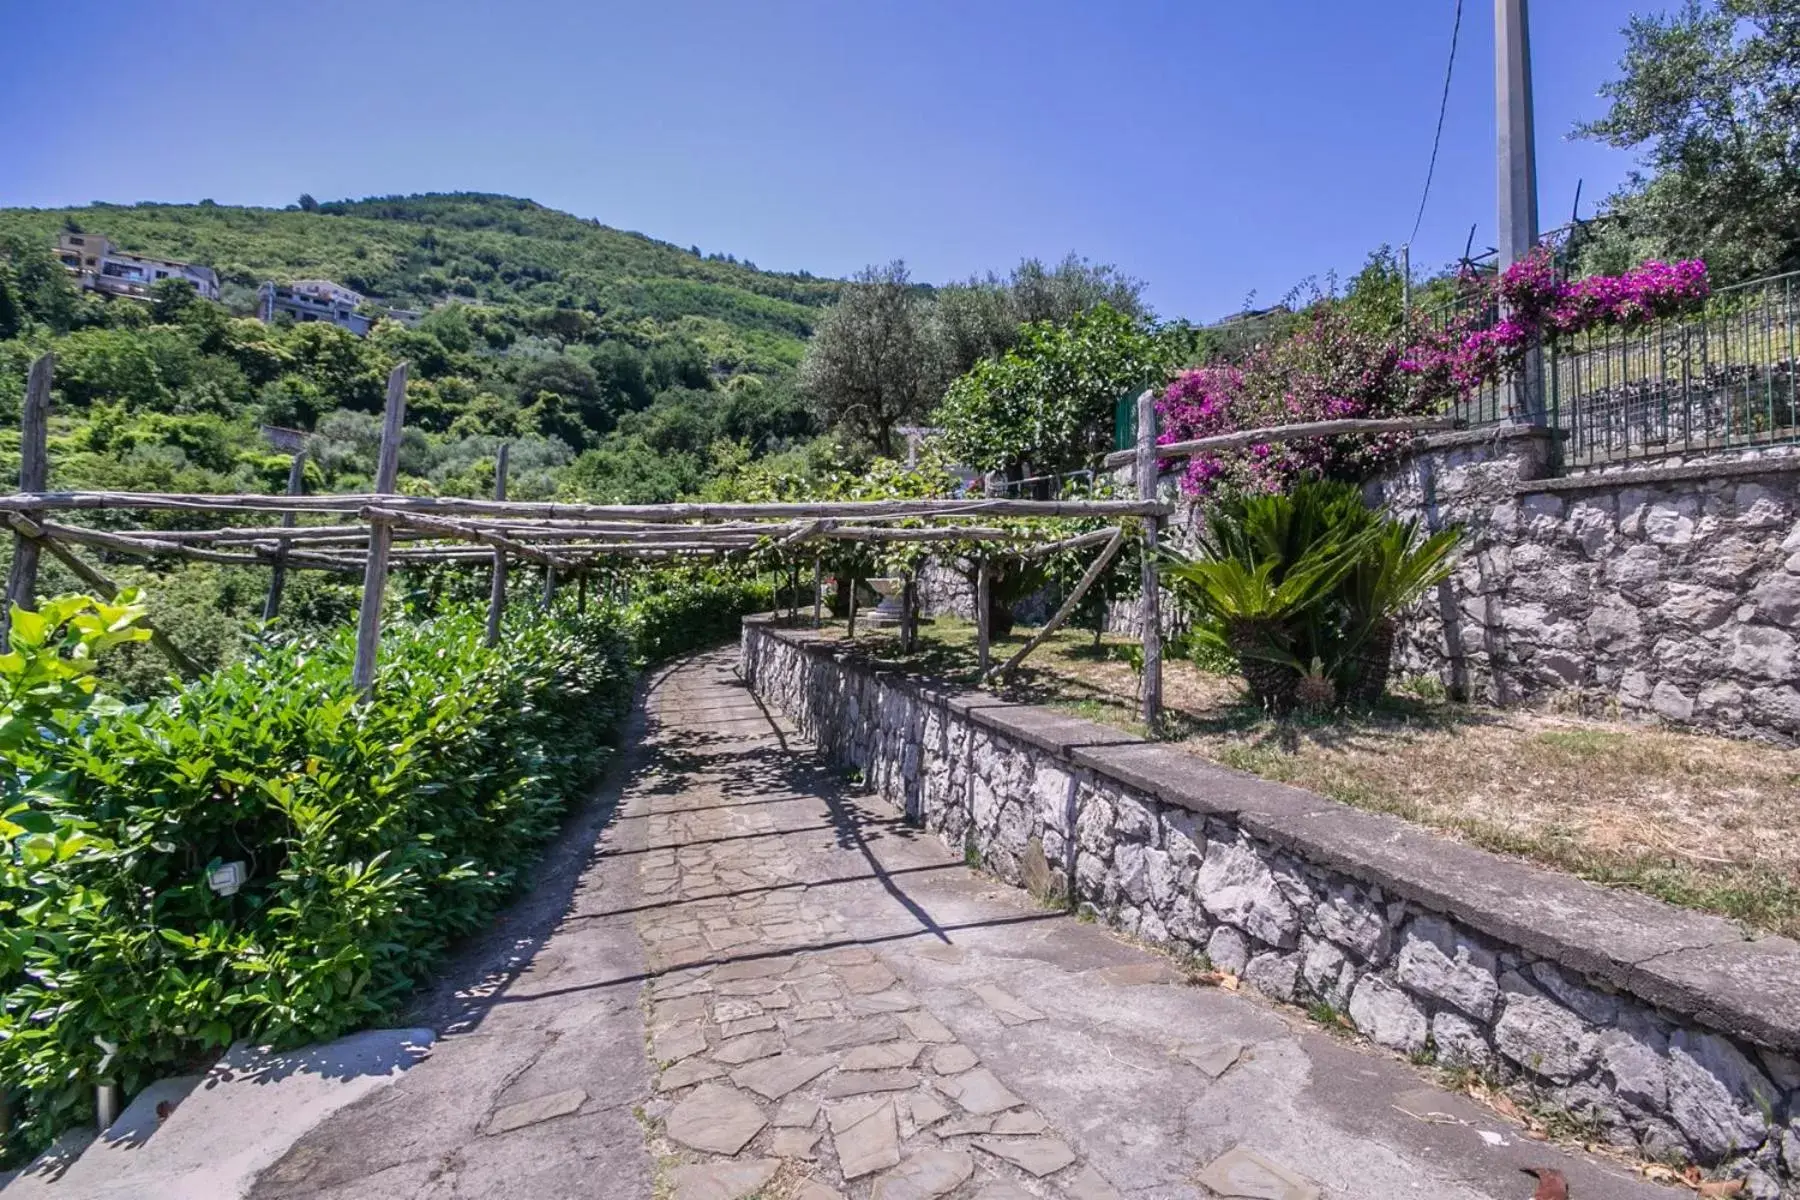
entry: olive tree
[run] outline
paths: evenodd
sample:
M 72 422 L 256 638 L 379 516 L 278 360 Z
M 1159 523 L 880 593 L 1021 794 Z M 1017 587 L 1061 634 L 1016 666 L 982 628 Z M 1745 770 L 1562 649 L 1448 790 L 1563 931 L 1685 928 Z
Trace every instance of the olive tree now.
M 885 456 L 894 454 L 896 427 L 923 414 L 941 394 L 946 375 L 929 329 L 926 297 L 912 284 L 905 263 L 898 260 L 882 268 L 869 267 L 858 274 L 817 326 L 801 368 L 801 385 L 826 424 L 844 428 Z
M 1584 251 L 1582 264 L 1589 270 L 1616 271 L 1647 256 L 1705 257 L 1716 279 L 1730 281 L 1800 266 L 1800 0 L 1691 0 L 1675 12 L 1630 18 L 1619 76 L 1599 89 L 1611 106 L 1604 117 L 1577 127 L 1576 135 L 1639 151 L 1646 168 L 1608 201 L 1611 220 L 1600 224 Z
M 1049 268 L 1038 258 L 1025 258 L 1006 280 L 993 273 L 939 289 L 933 311 L 934 332 L 951 376 L 963 375 L 982 359 L 999 356 L 1018 344 L 1023 326 L 1038 322 L 1064 323 L 1103 304 L 1132 317 L 1148 316 L 1141 299 L 1144 284 L 1105 264 L 1095 264 L 1073 253 Z

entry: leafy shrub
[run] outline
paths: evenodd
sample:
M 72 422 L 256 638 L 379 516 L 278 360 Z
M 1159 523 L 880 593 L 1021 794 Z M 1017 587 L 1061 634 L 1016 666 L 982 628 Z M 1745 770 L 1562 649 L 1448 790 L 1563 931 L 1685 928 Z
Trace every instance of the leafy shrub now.
M 1366 506 L 1354 484 L 1308 480 L 1283 493 L 1234 493 L 1216 498 L 1207 508 L 1201 556 L 1190 560 L 1175 554 L 1166 575 L 1172 588 L 1206 623 L 1197 644 L 1230 651 L 1258 703 L 1279 713 L 1297 705 L 1327 709 L 1342 701 L 1370 704 L 1381 697 L 1389 672 L 1397 615 L 1448 574 L 1463 533 L 1456 527 L 1425 536 L 1416 520 L 1398 521 Z
M 0 1078 L 20 1093 L 22 1118 L 6 1148 L 16 1157 L 88 1115 L 93 1085 L 103 1069 L 129 1093 L 244 1036 L 291 1044 L 333 1037 L 389 1014 L 454 939 L 480 928 L 516 888 L 570 801 L 611 755 L 606 736 L 628 709 L 637 665 L 734 634 L 739 615 L 768 601 L 766 589 L 721 575 L 665 580 L 633 605 L 539 620 L 529 604 L 514 609 L 497 647 L 485 646 L 483 613 L 467 606 L 429 620 L 392 623 L 385 632 L 374 701 L 361 702 L 350 687 L 353 633 L 256 646 L 255 652 L 148 705 L 129 709 L 96 699 L 91 659 L 100 648 L 141 639 L 141 608 L 67 597 L 15 617 L 12 654 L 0 656 L 0 739 L 14 767 L 0 796 Z M 211 872 L 240 861 L 249 877 L 233 896 L 213 891 Z
M 626 611 L 628 629 L 642 661 L 653 662 L 737 636 L 741 616 L 773 607 L 774 597 L 769 584 L 718 573 L 705 573 L 690 577 L 651 576 L 657 589 L 637 597 Z
M 1006 470 L 1027 462 L 1038 471 L 1068 470 L 1109 448 L 1109 416 L 1119 396 L 1164 380 L 1176 352 L 1175 342 L 1151 329 L 1143 320 L 1102 303 L 1061 325 L 1046 321 L 1022 326 L 1017 345 L 1000 357 L 983 359 L 952 384 L 931 419 L 943 428 L 946 447 L 960 462 L 982 471 Z

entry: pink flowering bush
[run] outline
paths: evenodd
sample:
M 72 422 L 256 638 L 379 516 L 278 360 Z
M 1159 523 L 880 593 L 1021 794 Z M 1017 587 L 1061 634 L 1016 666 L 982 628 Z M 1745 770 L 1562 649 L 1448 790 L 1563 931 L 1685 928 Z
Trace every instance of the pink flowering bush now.
M 1497 279 L 1464 275 L 1460 312 L 1441 328 L 1417 331 L 1403 344 L 1358 331 L 1337 305 L 1319 305 L 1302 331 L 1284 341 L 1257 349 L 1240 367 L 1210 366 L 1182 373 L 1159 400 L 1163 442 L 1185 441 L 1244 429 L 1350 417 L 1389 417 L 1437 412 L 1514 369 L 1534 345 L 1599 327 L 1628 327 L 1674 314 L 1710 295 L 1706 267 L 1699 259 L 1670 263 L 1650 260 L 1620 275 L 1562 281 L 1548 252 L 1540 251 L 1508 267 Z M 1396 455 L 1411 438 L 1398 434 L 1317 439 L 1195 456 L 1189 460 L 1183 488 L 1204 496 L 1222 487 L 1279 492 L 1300 477 L 1359 478 Z
M 1335 305 L 1316 307 L 1307 324 L 1290 338 L 1256 350 L 1242 366 L 1213 366 L 1183 373 L 1169 386 L 1159 404 L 1163 442 L 1181 441 L 1260 426 L 1427 411 L 1404 367 L 1400 350 L 1390 340 L 1356 329 L 1347 313 Z M 1188 461 L 1183 487 L 1193 493 L 1208 494 L 1221 486 L 1252 491 L 1282 491 L 1300 477 L 1354 477 L 1383 462 L 1406 442 L 1402 435 L 1352 436 L 1250 447 L 1243 451 L 1196 455 Z

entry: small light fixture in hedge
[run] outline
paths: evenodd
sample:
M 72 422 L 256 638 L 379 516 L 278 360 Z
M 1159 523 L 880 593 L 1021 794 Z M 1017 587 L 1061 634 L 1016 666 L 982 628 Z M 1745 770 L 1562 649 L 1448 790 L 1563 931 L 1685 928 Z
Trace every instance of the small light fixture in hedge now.
M 1416 520 L 1401 521 L 1367 506 L 1355 484 L 1308 480 L 1281 494 L 1233 493 L 1208 501 L 1198 557 L 1189 559 L 1171 551 L 1165 578 L 1202 623 L 1201 640 L 1230 651 L 1258 704 L 1273 712 L 1373 704 L 1382 696 L 1390 671 L 1398 615 L 1450 572 L 1463 535 L 1459 527 L 1426 534 Z

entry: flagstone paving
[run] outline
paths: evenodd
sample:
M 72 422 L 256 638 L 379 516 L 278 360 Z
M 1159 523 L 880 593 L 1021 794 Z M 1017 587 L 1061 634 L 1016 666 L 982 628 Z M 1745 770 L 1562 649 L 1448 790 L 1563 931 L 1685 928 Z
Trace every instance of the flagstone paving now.
M 1671 1197 L 1612 1165 L 1522 1140 L 1517 1130 L 1388 1056 L 1348 1045 L 1253 997 L 1187 985 L 1168 961 L 969 871 L 958 858 L 823 762 L 739 683 L 732 650 L 685 662 L 649 690 L 643 732 L 612 820 L 560 917 L 485 984 L 458 992 L 463 1007 L 432 1055 L 393 1089 L 329 1120 L 268 1174 L 258 1197 L 577 1197 L 691 1200 L 1182 1200 L 1189 1197 L 1506 1200 L 1531 1192 L 1520 1166 L 1557 1165 L 1581 1200 Z

